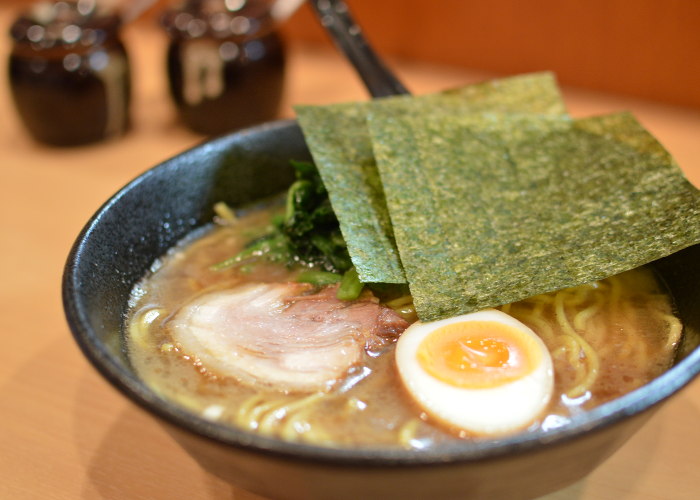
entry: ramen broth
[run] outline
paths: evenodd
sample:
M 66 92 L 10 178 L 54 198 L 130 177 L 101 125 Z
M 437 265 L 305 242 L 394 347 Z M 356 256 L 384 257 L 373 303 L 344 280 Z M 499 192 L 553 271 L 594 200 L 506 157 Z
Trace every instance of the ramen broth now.
M 352 366 L 345 378 L 327 392 L 296 393 L 267 387 L 250 387 L 232 378 L 220 377 L 197 359 L 194 353 L 184 352 L 172 338 L 167 327 L 178 310 L 194 298 L 210 291 L 229 289 L 247 283 L 292 282 L 300 270 L 262 260 L 239 267 L 216 271 L 209 267 L 241 251 L 246 243 L 265 232 L 271 213 L 264 209 L 241 217 L 235 224 L 208 226 L 190 237 L 154 264 L 151 272 L 134 288 L 130 303 L 127 344 L 131 362 L 140 376 L 155 392 L 210 420 L 288 440 L 339 446 L 393 446 L 425 448 L 447 440 L 471 438 L 466 432 L 445 428 L 432 421 L 405 393 L 395 367 L 393 342 L 365 355 L 359 366 Z M 532 328 L 543 340 L 551 354 L 556 388 L 546 411 L 528 429 L 549 429 L 563 425 L 573 416 L 640 387 L 670 367 L 681 333 L 681 325 L 672 313 L 672 302 L 650 270 L 641 268 L 605 280 L 524 300 L 500 308 Z

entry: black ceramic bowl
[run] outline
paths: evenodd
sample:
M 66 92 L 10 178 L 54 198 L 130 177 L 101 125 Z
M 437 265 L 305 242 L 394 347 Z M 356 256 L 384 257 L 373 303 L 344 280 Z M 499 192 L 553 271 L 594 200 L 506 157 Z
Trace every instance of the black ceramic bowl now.
M 161 420 L 176 438 L 206 469 L 243 488 L 273 498 L 441 498 L 475 498 L 502 499 L 531 498 L 555 490 L 582 478 L 624 443 L 663 401 L 687 384 L 700 370 L 700 306 L 700 244 L 654 263 L 676 300 L 677 310 L 685 326 L 684 343 L 674 367 L 644 387 L 573 419 L 570 425 L 548 432 L 536 432 L 475 444 L 465 442 L 427 451 L 376 449 L 334 449 L 282 442 L 207 421 L 157 396 L 136 376 L 125 354 L 122 332 L 130 288 L 145 274 L 152 262 L 192 230 L 212 220 L 212 204 L 222 199 L 235 206 L 284 190 L 293 179 L 288 160 L 310 158 L 301 133 L 295 122 L 281 121 L 231 134 L 192 149 L 144 173 L 112 197 L 86 225 L 70 253 L 64 275 L 63 295 L 66 314 L 75 338 L 89 360 L 119 391 Z

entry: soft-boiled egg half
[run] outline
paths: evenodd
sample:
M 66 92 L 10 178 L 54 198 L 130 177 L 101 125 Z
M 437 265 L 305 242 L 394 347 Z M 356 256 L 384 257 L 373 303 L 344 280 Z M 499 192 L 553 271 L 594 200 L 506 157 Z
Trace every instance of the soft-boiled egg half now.
M 475 435 L 496 436 L 526 428 L 537 419 L 549 402 L 553 389 L 553 370 L 550 354 L 541 339 L 528 327 L 509 315 L 493 309 L 473 313 L 428 323 L 416 322 L 401 335 L 396 345 L 396 361 L 400 376 L 408 392 L 428 415 L 446 426 Z

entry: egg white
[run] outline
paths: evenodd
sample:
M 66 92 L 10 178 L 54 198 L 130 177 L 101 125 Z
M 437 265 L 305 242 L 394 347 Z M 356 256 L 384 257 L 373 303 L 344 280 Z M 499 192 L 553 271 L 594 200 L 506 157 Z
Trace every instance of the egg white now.
M 535 420 L 547 406 L 552 394 L 554 381 L 551 357 L 542 340 L 528 327 L 509 315 L 493 309 L 489 309 L 429 323 L 415 322 L 400 336 L 396 348 L 396 362 L 400 376 L 408 392 L 428 415 L 448 426 L 478 435 L 495 436 L 509 433 L 525 428 Z M 534 339 L 537 347 L 541 352 L 541 361 L 532 372 L 515 381 L 491 388 L 472 389 L 456 387 L 435 378 L 423 369 L 418 358 L 418 348 L 422 341 L 435 330 L 449 324 L 468 321 L 492 321 L 515 328 Z

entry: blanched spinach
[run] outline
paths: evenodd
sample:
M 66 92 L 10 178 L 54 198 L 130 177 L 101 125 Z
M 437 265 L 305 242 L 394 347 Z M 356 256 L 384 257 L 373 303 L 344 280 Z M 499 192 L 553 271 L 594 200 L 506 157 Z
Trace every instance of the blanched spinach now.
M 315 166 L 308 162 L 292 161 L 297 179 L 288 190 L 285 215 L 283 219 L 277 221 L 276 229 L 285 237 L 289 249 L 295 261 L 314 266 L 329 272 L 343 273 L 352 267 L 346 244 L 340 230 L 338 221 L 329 201 L 326 189 Z
M 300 279 L 320 285 L 349 279 L 341 275 L 352 275 L 353 267 L 344 238 L 341 234 L 338 221 L 328 198 L 328 193 L 314 164 L 309 162 L 291 161 L 295 171 L 296 179 L 287 192 L 285 213 L 272 219 L 272 231 L 248 243 L 243 251 L 232 257 L 211 267 L 214 271 L 240 265 L 261 258 L 290 265 L 301 264 L 317 270 L 318 275 L 314 275 L 312 279 L 308 273 L 303 273 Z M 359 280 L 353 280 L 358 282 L 348 290 L 348 286 L 343 287 L 343 300 L 352 300 L 358 296 L 363 288 Z M 329 280 L 334 274 L 338 279 Z M 318 276 L 323 277 L 318 283 Z

